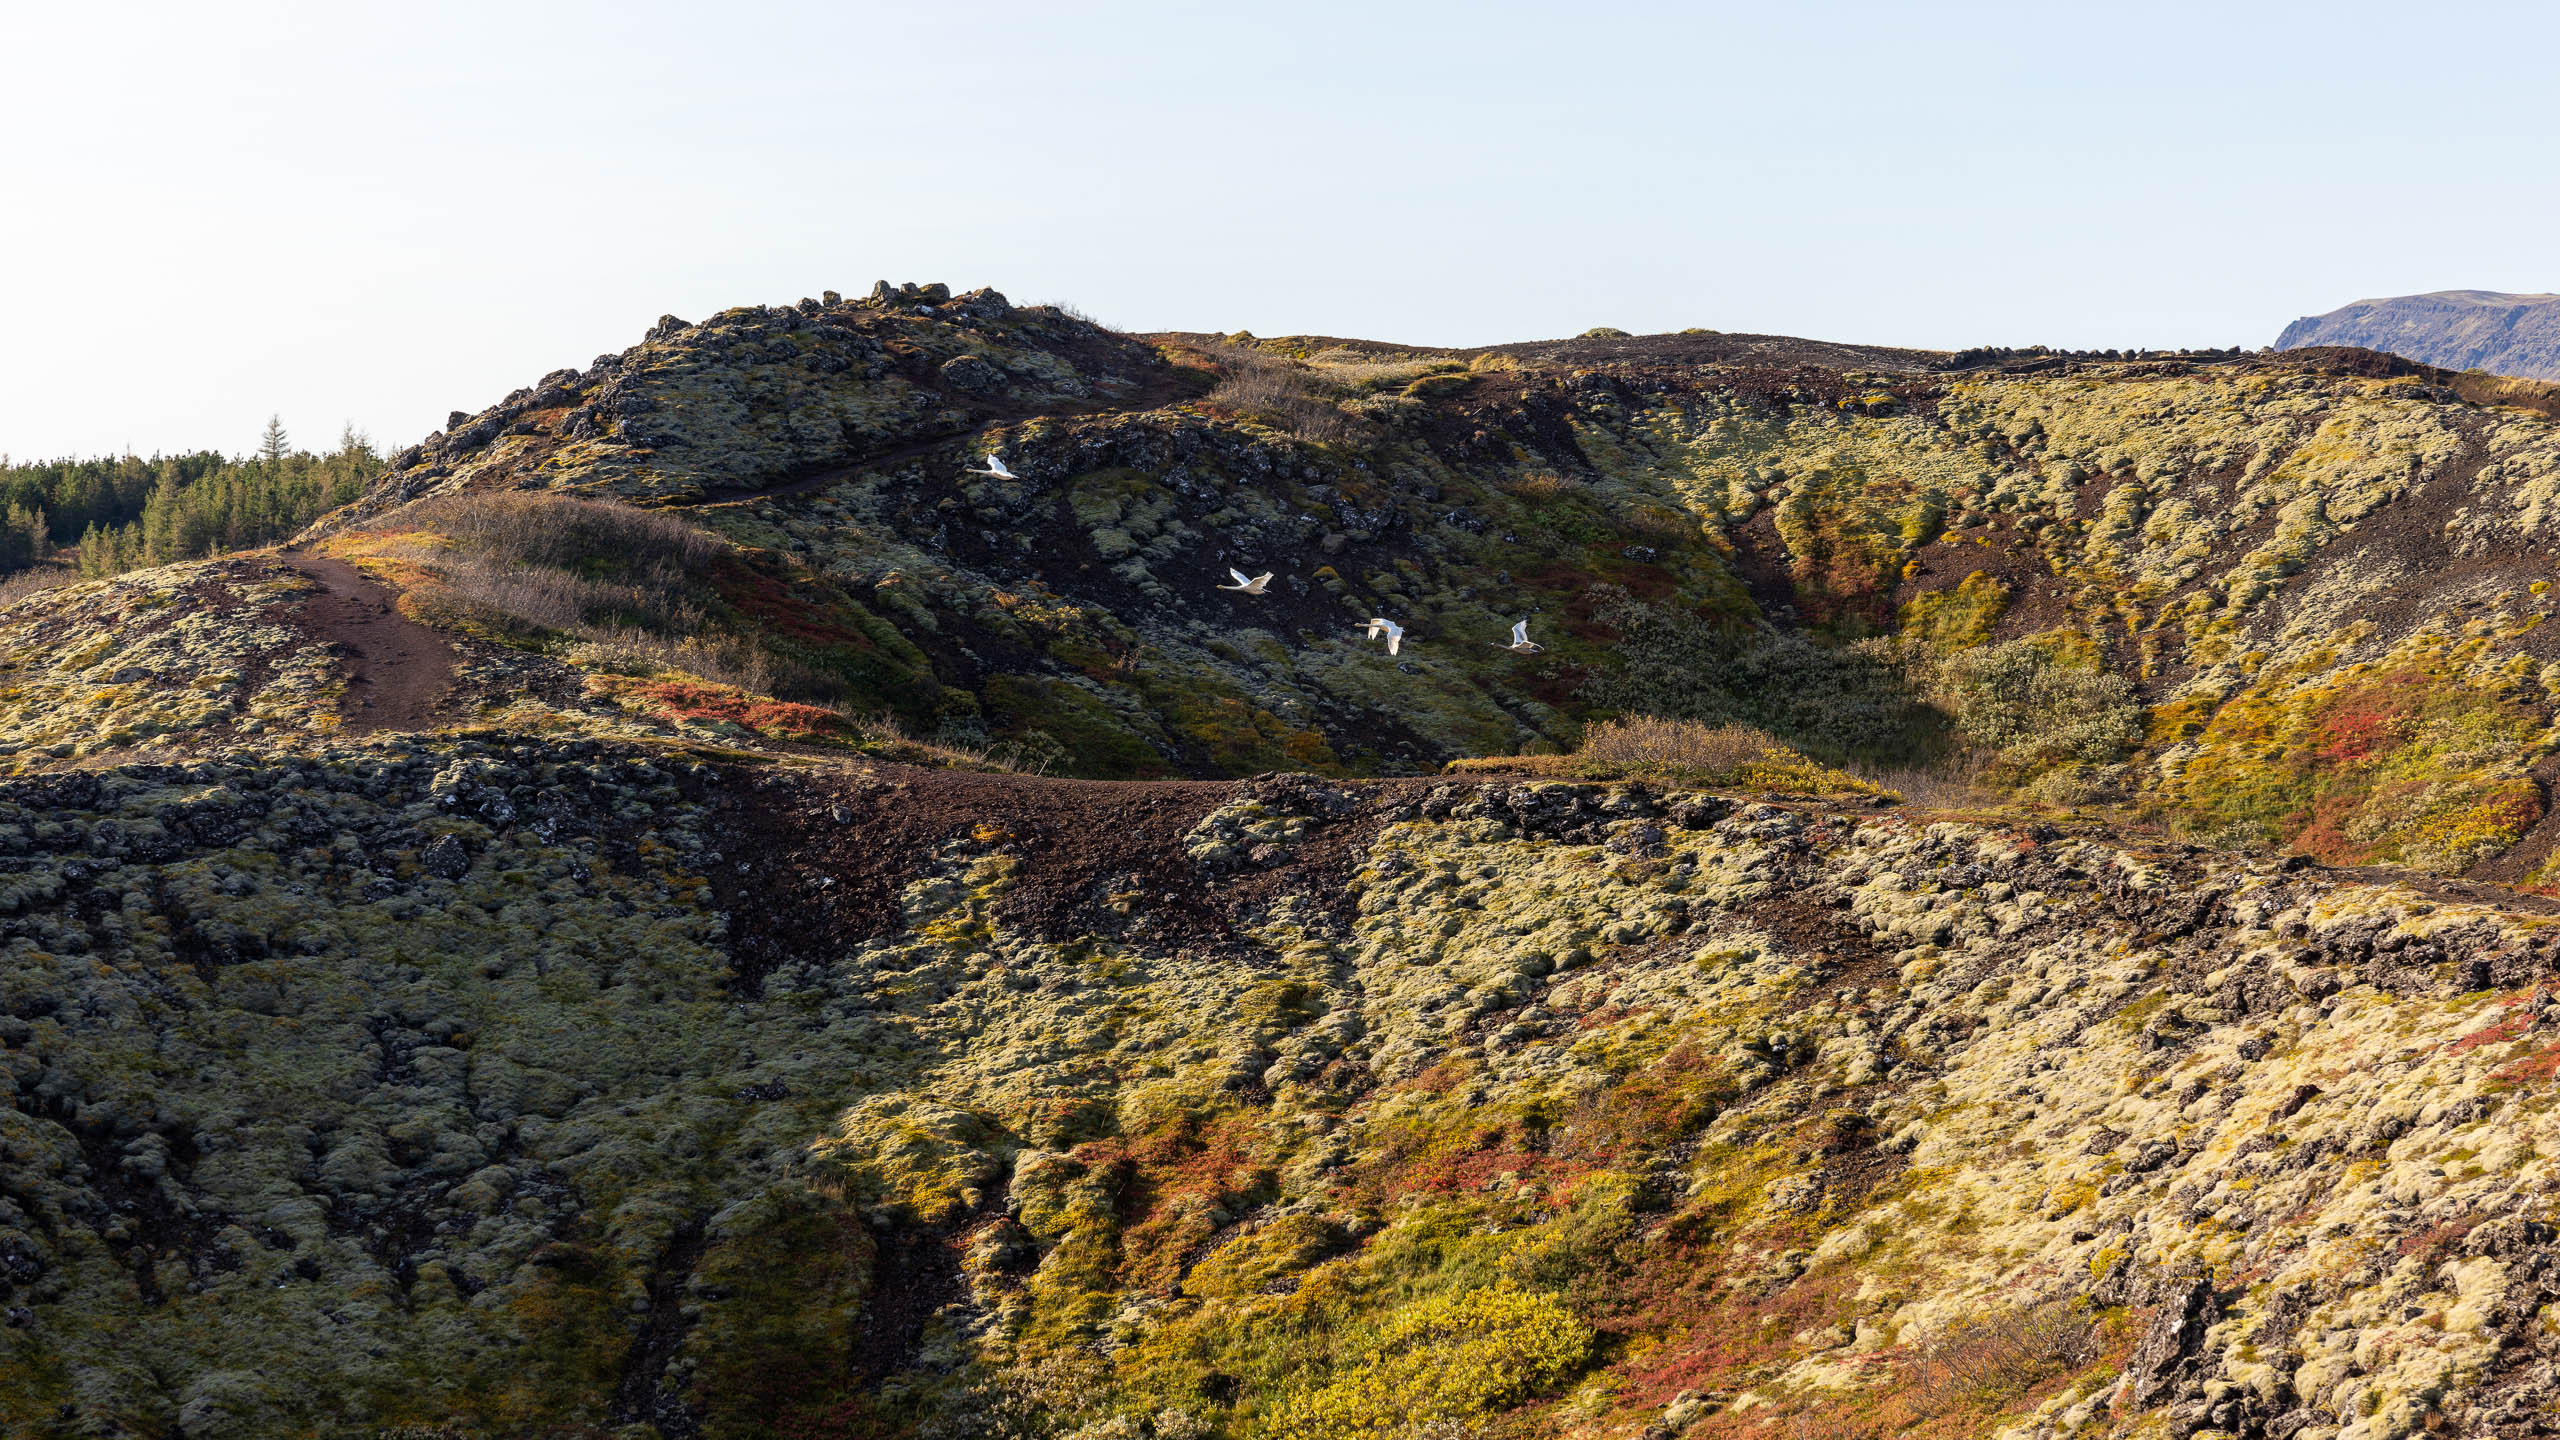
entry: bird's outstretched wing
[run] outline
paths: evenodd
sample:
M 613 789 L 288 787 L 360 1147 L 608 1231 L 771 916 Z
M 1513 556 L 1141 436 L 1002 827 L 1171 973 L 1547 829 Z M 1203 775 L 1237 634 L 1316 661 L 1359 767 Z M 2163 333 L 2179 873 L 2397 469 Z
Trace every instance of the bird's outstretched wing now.
M 1514 644 L 1522 644 L 1527 643 L 1527 635 L 1528 623 L 1525 619 L 1516 623 L 1512 631 L 1512 639 Z
M 1388 633 L 1387 644 L 1387 652 L 1392 656 L 1400 652 L 1401 630 L 1391 628 Z
M 1266 572 L 1254 578 L 1250 583 L 1257 589 L 1268 584 L 1273 577 L 1273 572 Z
M 1001 459 L 1000 455 L 989 455 L 988 464 L 992 473 L 1004 478 L 1014 478 L 1013 474 Z
M 1252 583 L 1251 579 L 1240 570 L 1231 567 L 1229 573 L 1237 583 L 1239 587 L 1248 586 Z

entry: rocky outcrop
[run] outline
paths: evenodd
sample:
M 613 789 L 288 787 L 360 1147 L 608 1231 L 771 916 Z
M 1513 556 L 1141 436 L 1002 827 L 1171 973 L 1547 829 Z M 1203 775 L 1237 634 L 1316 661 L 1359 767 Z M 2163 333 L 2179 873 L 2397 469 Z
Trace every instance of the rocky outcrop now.
M 2326 314 L 2298 319 L 2286 327 L 2275 343 L 2279 350 L 2310 346 L 2351 346 L 2380 351 L 2456 371 L 2475 370 L 2530 379 L 2560 380 L 2560 295 L 2523 295 L 2471 290 L 2457 290 L 2383 299 L 2361 300 Z
M 454 411 L 443 430 L 393 456 L 384 479 L 358 505 L 323 522 L 322 530 L 346 528 L 403 501 L 459 489 L 532 486 L 568 487 L 661 502 L 765 490 L 829 468 L 883 459 L 963 436 L 1011 415 L 1145 406 L 1165 399 L 1171 381 L 1152 349 L 1050 307 L 1015 307 L 993 289 L 953 296 L 946 285 L 891 287 L 883 282 L 865 300 L 804 299 L 795 305 L 736 307 L 697 323 L 663 315 L 637 346 L 579 369 L 560 369 L 477 414 Z

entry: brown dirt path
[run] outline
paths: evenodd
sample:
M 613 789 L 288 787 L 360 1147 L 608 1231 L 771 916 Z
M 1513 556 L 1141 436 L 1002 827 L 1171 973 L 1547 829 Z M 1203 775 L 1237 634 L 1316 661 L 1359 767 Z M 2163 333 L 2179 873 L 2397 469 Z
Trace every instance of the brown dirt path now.
M 391 593 L 344 561 L 331 557 L 287 550 L 279 558 L 323 587 L 296 609 L 291 622 L 311 637 L 341 647 L 347 657 L 348 685 L 341 702 L 341 733 L 426 729 L 451 685 L 456 656 L 450 644 L 437 632 L 398 613 Z

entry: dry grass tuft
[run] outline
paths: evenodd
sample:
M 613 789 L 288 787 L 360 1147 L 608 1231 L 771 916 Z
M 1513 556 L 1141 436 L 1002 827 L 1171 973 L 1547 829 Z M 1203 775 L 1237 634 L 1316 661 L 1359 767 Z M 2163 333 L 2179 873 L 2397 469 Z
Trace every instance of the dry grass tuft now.
M 32 595 L 78 583 L 82 577 L 75 568 L 61 565 L 40 565 L 11 574 L 0 580 L 0 607 L 8 606 Z
M 588 499 L 544 491 L 484 491 L 432 497 L 405 506 L 391 518 L 395 528 L 404 522 L 448 536 L 466 550 L 497 559 L 576 572 L 637 570 L 684 575 L 703 573 L 723 549 L 720 540 L 674 516 L 641 509 L 619 501 Z
M 1355 396 L 1400 387 L 1420 378 L 1464 369 L 1460 362 L 1443 358 L 1420 357 L 1387 359 L 1337 346 L 1308 357 L 1308 364 L 1329 384 Z
M 2074 1377 L 2129 1349 L 2130 1339 L 2120 1321 L 2106 1321 L 2066 1304 L 2050 1304 L 1992 1314 L 1955 1327 L 1912 1355 L 1896 1385 L 1879 1392 L 1853 1392 L 1750 1429 L 1716 1428 L 1715 1435 L 1754 1434 L 1796 1440 L 1968 1440 L 2000 1428 L 1996 1422 L 2059 1390 Z
M 798 666 L 774 658 L 749 639 L 723 633 L 709 610 L 717 603 L 710 577 L 726 543 L 678 518 L 616 502 L 537 491 L 499 491 L 432 497 L 394 511 L 368 553 L 407 572 L 405 606 L 426 621 L 502 643 L 558 653 L 589 672 L 639 679 L 673 671 L 734 690 L 789 700 L 825 701 L 842 692 Z
M 1962 752 L 1945 761 L 1924 766 L 1851 765 L 1852 771 L 1869 783 L 1903 796 L 1905 805 L 1914 810 L 1954 813 L 1983 813 L 2009 808 L 2012 796 L 1990 778 L 1990 760 L 1976 753 Z
M 1700 722 L 1633 716 L 1594 723 L 1587 728 L 1577 756 L 1609 764 L 1660 764 L 1712 770 L 1734 770 L 1759 762 L 1774 753 L 1794 754 L 1765 731 L 1742 725 L 1709 726 Z
M 1046 775 L 1053 756 L 1033 760 L 1010 744 L 968 745 L 917 739 L 895 716 L 885 713 L 859 714 L 843 706 L 830 707 L 852 728 L 864 750 L 883 759 L 924 766 L 1015 774 Z
M 1108 332 L 1118 334 L 1127 333 L 1124 328 L 1107 322 L 1088 312 L 1072 302 L 1061 300 L 1038 302 L 1028 308 L 1047 308 L 1068 319 Z
M 771 694 L 778 690 L 775 664 L 763 651 L 742 641 L 727 641 L 695 635 L 669 636 L 631 627 L 603 630 L 579 626 L 592 634 L 570 649 L 566 658 L 585 669 L 644 676 L 670 669 L 749 692 Z
M 1670 785 L 1731 788 L 1823 796 L 1864 796 L 1899 799 L 1892 791 L 1846 772 L 1824 766 L 1760 729 L 1639 715 L 1595 722 L 1587 727 L 1580 747 L 1572 755 L 1495 757 L 1455 761 L 1448 768 L 1454 772 L 1519 772 L 1594 780 L 1640 778 Z
M 645 632 L 666 636 L 692 636 L 706 625 L 694 592 L 724 548 L 720 540 L 674 517 L 612 501 L 592 500 L 539 491 L 498 491 L 434 497 L 405 506 L 388 518 L 387 528 L 440 537 L 415 548 L 410 558 L 437 575 L 456 598 L 497 621 L 491 628 L 525 634 L 552 632 L 606 643 Z
M 616 503 L 534 490 L 439 496 L 404 507 L 362 538 L 364 559 L 400 572 L 404 608 L 424 621 L 496 642 L 557 654 L 586 673 L 588 692 L 668 720 L 737 727 L 774 739 L 841 745 L 915 765 L 1024 773 L 1045 770 L 1047 762 L 1005 745 L 977 746 L 918 740 L 891 718 L 836 705 L 845 688 L 722 628 L 714 570 L 728 550 L 725 542 L 675 517 Z
M 1583 488 L 1582 482 L 1558 473 L 1548 472 L 1525 476 L 1503 484 L 1501 488 L 1515 497 L 1536 501 L 1551 500 L 1573 491 Z
M 1356 442 L 1366 433 L 1362 424 L 1322 395 L 1317 375 L 1305 366 L 1249 346 L 1213 343 L 1200 346 L 1224 376 L 1205 398 L 1206 403 L 1240 419 L 1252 421 L 1314 443 L 1336 445 Z
M 1945 1400 L 2012 1397 L 2096 1361 L 2104 1348 L 2104 1331 L 2090 1317 L 2064 1304 L 2049 1304 L 2028 1309 L 2000 1312 L 1956 1326 L 1927 1347 L 1918 1358 L 1913 1378 L 1925 1394 Z

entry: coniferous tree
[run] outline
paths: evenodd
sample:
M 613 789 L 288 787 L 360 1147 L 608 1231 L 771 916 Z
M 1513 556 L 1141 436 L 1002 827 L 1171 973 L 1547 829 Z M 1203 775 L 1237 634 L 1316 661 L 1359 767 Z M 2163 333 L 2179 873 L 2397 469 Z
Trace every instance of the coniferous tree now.
M 0 466 L 0 571 L 40 562 L 56 542 L 78 541 L 81 573 L 91 576 L 271 544 L 288 537 L 331 508 L 353 501 L 380 471 L 381 461 L 366 437 L 349 427 L 335 453 L 320 457 L 291 449 L 278 421 L 271 421 L 269 442 L 258 456 L 236 462 L 212 453 Z
M 29 517 L 24 508 L 11 502 L 0 521 L 6 528 L 0 528 L 0 573 L 10 573 L 26 568 L 34 562 L 27 539 Z
M 289 452 L 289 441 L 287 433 L 280 420 L 280 414 L 272 414 L 262 434 L 258 455 L 261 460 L 271 464 L 282 461 Z

